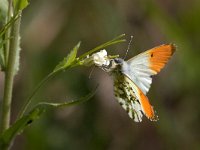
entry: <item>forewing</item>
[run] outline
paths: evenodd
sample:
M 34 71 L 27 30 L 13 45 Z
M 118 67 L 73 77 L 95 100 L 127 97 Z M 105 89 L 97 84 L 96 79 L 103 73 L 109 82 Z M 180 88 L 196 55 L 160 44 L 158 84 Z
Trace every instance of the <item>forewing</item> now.
M 165 65 L 168 61 L 174 52 L 175 50 L 175 46 L 172 44 L 165 44 L 160 46 L 159 46 L 146 51 L 134 57 L 127 61 L 128 67 L 129 65 L 129 69 L 127 72 L 123 72 L 130 78 L 131 78 L 142 91 L 145 95 L 149 90 L 150 86 L 152 82 L 152 78 L 151 77 L 152 75 L 156 75 Z

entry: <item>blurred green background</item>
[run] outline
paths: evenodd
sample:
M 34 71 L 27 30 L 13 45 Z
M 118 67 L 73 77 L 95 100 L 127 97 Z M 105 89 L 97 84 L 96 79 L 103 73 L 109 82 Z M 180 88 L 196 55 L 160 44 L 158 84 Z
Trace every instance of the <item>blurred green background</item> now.
M 87 94 L 91 90 L 95 88 L 96 84 L 100 84 L 97 92 L 94 98 L 83 104 L 71 107 L 49 111 L 24 131 L 24 133 L 16 138 L 12 150 L 81 150 L 130 150 L 134 149 L 145 150 L 160 150 L 177 149 L 186 150 L 190 149 L 195 150 L 200 150 L 200 90 L 199 92 L 200 77 L 200 0 L 194 0 L 186 1 L 180 0 L 71 0 L 32 0 L 23 13 L 21 31 L 22 40 L 21 63 L 20 70 L 15 81 L 12 111 L 12 119 L 14 120 L 20 108 L 25 100 L 39 81 L 53 69 L 55 65 L 67 55 L 69 51 L 78 41 L 83 41 L 78 54 L 82 54 L 87 50 L 91 49 L 125 32 L 128 41 L 133 34 L 133 41 L 128 56 L 130 58 L 135 55 L 146 50 L 164 43 L 175 43 L 177 46 L 177 51 L 165 68 L 161 73 L 153 78 L 153 83 L 148 96 L 159 117 L 159 122 L 151 122 L 144 117 L 143 123 L 136 123 L 131 120 L 114 98 L 113 93 L 112 80 L 108 75 L 99 69 L 95 69 L 91 79 L 89 79 L 91 68 L 81 67 L 64 72 L 54 78 L 47 83 L 34 98 L 33 106 L 40 101 L 59 102 L 78 98 Z M 112 54 L 119 54 L 123 57 L 127 48 L 128 42 L 106 48 Z M 3 80 L 3 75 L 1 74 L 0 86 L 2 92 Z

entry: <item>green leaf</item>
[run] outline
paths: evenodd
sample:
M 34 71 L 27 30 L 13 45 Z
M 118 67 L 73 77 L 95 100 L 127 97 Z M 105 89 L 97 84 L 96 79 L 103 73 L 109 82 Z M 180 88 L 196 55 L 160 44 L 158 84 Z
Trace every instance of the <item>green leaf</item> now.
M 72 65 L 72 64 L 75 60 L 77 55 L 77 52 L 80 46 L 80 41 L 71 51 L 68 55 L 68 56 L 63 59 L 55 68 L 53 71 L 54 72 L 61 71 L 59 70 L 64 70 Z
M 102 44 L 91 50 L 90 50 L 79 57 L 80 60 L 83 59 L 89 55 L 93 53 L 106 47 L 111 45 L 123 42 L 127 41 L 125 39 L 121 39 L 126 35 L 124 34 L 122 34 L 113 39 L 107 42 Z
M 27 7 L 29 3 L 28 0 L 14 0 L 14 8 L 17 13 L 19 10 L 22 10 Z
M 27 115 L 25 115 L 18 120 L 9 128 L 5 131 L 3 133 L 0 137 L 0 149 L 3 148 L 8 147 L 10 144 L 13 138 L 17 135 L 21 134 L 25 128 L 35 121 L 36 120 L 40 118 L 43 113 L 51 108 L 66 107 L 82 103 L 90 99 L 96 93 L 97 87 L 92 91 L 92 92 L 85 96 L 77 100 L 72 101 L 68 102 L 58 103 L 49 103 L 45 102 L 37 104 Z

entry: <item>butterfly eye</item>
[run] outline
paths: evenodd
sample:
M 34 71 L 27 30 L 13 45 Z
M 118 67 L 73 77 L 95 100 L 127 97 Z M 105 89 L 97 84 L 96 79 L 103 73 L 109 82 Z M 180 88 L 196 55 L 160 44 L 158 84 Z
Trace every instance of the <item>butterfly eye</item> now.
M 115 58 L 114 61 L 116 64 L 122 64 L 124 60 L 120 58 Z

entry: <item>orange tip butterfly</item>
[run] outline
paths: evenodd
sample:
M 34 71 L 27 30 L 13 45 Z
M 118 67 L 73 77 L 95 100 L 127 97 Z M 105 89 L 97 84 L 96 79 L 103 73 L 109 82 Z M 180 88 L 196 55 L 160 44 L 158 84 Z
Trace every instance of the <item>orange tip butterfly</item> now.
M 173 44 L 164 44 L 157 47 L 151 49 L 139 54 L 132 58 L 127 61 L 122 60 L 124 59 L 118 58 L 110 59 L 109 65 L 100 66 L 104 71 L 108 72 L 112 75 L 114 83 L 114 90 L 115 96 L 121 106 L 125 109 L 131 119 L 132 118 L 135 122 L 141 122 L 144 115 L 152 121 L 157 121 L 158 117 L 155 113 L 153 108 L 148 99 L 146 95 L 150 88 L 152 81 L 152 75 L 156 75 L 165 65 L 173 54 L 176 48 Z

